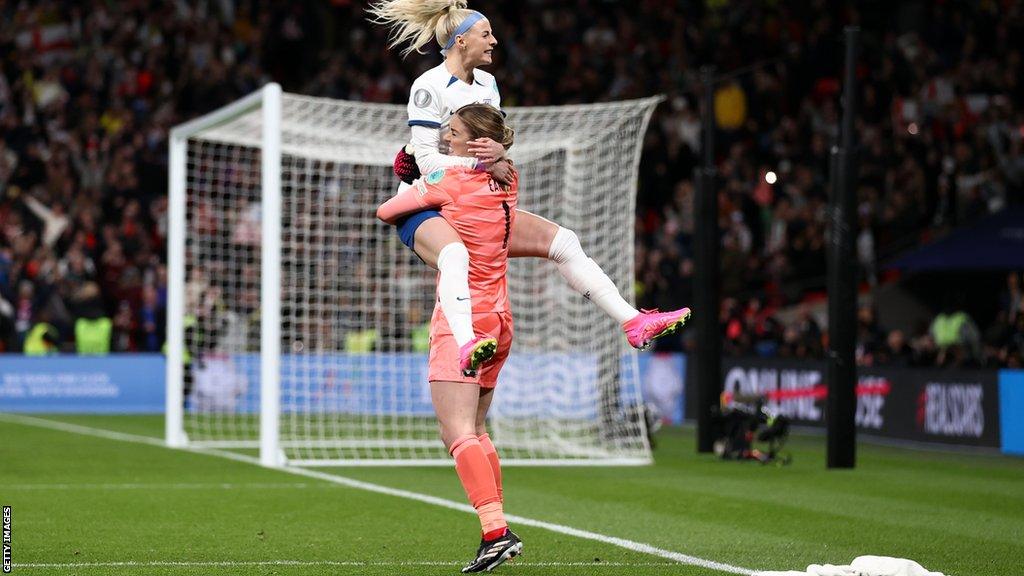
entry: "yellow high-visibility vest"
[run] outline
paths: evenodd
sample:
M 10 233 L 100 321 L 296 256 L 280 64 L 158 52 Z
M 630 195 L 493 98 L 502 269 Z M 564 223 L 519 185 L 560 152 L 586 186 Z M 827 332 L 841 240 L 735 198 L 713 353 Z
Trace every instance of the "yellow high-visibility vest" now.
M 349 332 L 345 337 L 345 351 L 349 353 L 368 353 L 372 351 L 377 341 L 377 331 L 373 329 Z
M 49 332 L 56 333 L 56 328 L 48 323 L 36 323 L 30 330 L 26 336 L 24 343 L 23 350 L 24 354 L 30 356 L 41 356 L 58 353 L 57 345 L 46 342 L 44 336 Z
M 75 324 L 76 349 L 80 355 L 104 355 L 109 354 L 112 330 L 112 320 L 106 316 L 94 319 L 79 318 Z

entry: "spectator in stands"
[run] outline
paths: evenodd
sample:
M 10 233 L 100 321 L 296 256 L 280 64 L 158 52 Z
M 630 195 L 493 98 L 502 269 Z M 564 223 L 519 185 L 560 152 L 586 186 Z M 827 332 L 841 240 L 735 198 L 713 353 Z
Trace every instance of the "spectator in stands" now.
M 23 346 L 24 354 L 31 356 L 42 356 L 59 353 L 60 334 L 56 327 L 51 324 L 49 314 L 44 310 L 37 315 L 36 321 L 28 331 L 25 336 Z
M 954 296 L 948 295 L 942 311 L 935 317 L 929 330 L 938 350 L 938 363 L 943 366 L 962 366 L 976 362 L 980 359 L 980 335 L 976 325 Z
M 1006 355 L 1005 366 L 1009 368 L 1024 368 L 1024 311 L 1017 313 L 1014 330 L 1006 347 Z
M 737 300 L 724 316 L 727 351 L 821 357 L 821 334 L 806 323 L 772 325 L 777 311 L 817 297 L 823 290 L 829 150 L 837 131 L 841 29 L 849 21 L 861 22 L 865 35 L 861 101 L 857 255 L 869 283 L 885 282 L 883 263 L 894 254 L 951 225 L 1024 199 L 1022 48 L 1011 40 L 1024 35 L 1024 6 L 1019 3 L 919 3 L 921 20 L 904 18 L 900 3 L 859 3 L 838 14 L 823 0 L 813 0 L 806 10 L 791 10 L 782 3 L 541 3 L 525 12 L 514 3 L 478 0 L 497 28 L 510 31 L 496 54 L 498 79 L 505 105 L 568 104 L 664 93 L 669 97 L 652 118 L 641 162 L 637 215 L 637 302 L 670 309 L 689 303 L 693 265 L 693 171 L 700 154 L 699 66 L 711 62 L 724 72 L 757 62 L 755 69 L 717 87 L 717 165 L 726 295 Z M 0 339 L 8 317 L 6 347 L 19 350 L 40 309 L 49 308 L 64 349 L 72 349 L 75 284 L 94 281 L 101 287 L 103 314 L 114 322 L 112 349 L 154 349 L 166 303 L 166 134 L 171 126 L 225 104 L 274 78 L 288 89 L 314 95 L 397 103 L 407 101 L 409 82 L 437 56 L 399 60 L 386 51 L 386 31 L 367 24 L 362 3 L 177 2 L 153 0 L 114 5 L 98 0 L 52 0 L 0 4 Z M 932 355 L 926 331 L 905 331 L 919 362 Z M 986 342 L 986 357 L 1014 359 L 1021 346 Z M 1008 303 L 1001 343 L 1024 337 Z M 51 46 L 36 43 L 48 26 L 65 38 Z M 759 318 L 751 324 L 745 313 L 751 297 L 759 299 Z M 680 348 L 680 339 L 659 339 L 658 349 Z M 215 223 L 222 216 L 204 208 L 199 218 Z M 875 334 L 874 353 L 887 345 Z M 336 334 L 348 332 L 339 316 Z
M 112 335 L 112 322 L 105 312 L 99 286 L 95 282 L 84 281 L 77 285 L 75 293 L 69 295 L 68 300 L 73 316 L 77 318 L 74 325 L 74 331 L 76 351 L 80 354 L 93 355 L 102 355 L 110 352 Z
M 913 355 L 913 351 L 907 342 L 906 337 L 903 331 L 897 329 L 889 332 L 886 338 L 885 346 L 874 355 L 874 365 L 879 366 L 904 367 L 908 367 L 912 365 L 914 360 Z
M 1012 319 L 1016 318 L 1019 313 L 1024 312 L 1024 289 L 1022 289 L 1022 278 L 1024 278 L 1024 273 L 1012 272 L 1007 275 L 1006 286 L 1005 290 L 1001 296 L 1001 307 L 1006 313 L 1007 318 Z
M 877 321 L 877 315 L 873 305 L 863 304 L 858 307 L 857 318 L 856 358 L 859 365 L 871 366 L 876 364 L 875 355 L 883 349 L 885 337 Z

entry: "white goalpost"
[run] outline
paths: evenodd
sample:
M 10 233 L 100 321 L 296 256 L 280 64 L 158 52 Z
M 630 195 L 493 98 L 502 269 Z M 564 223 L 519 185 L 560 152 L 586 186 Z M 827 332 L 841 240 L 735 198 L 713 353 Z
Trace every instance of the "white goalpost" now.
M 405 107 L 334 100 L 285 93 L 271 83 L 258 92 L 175 128 L 170 136 L 166 442 L 172 447 L 199 446 L 258 451 L 263 465 L 451 465 L 437 431 L 426 378 L 427 321 L 435 304 L 435 273 L 400 242 L 393 229 L 376 220 L 374 211 L 398 186 L 390 167 L 396 151 L 409 140 Z M 543 259 L 511 259 L 509 282 L 515 320 L 515 343 L 499 381 L 487 425 L 506 465 L 637 465 L 651 462 L 636 357 L 616 324 L 564 282 L 553 264 Z M 506 109 L 517 140 L 510 154 L 520 172 L 520 206 L 576 231 L 588 254 L 604 268 L 623 294 L 632 295 L 635 194 L 641 143 L 658 97 L 616 103 Z

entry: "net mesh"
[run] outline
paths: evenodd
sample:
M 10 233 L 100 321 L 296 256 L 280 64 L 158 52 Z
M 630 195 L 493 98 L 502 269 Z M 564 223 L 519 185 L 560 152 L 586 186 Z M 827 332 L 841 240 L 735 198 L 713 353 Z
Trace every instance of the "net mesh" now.
M 282 103 L 281 166 L 282 225 L 281 281 L 280 438 L 285 457 L 293 464 L 449 463 L 439 438 L 426 377 L 427 326 L 435 300 L 435 273 L 399 242 L 394 230 L 375 219 L 376 207 L 394 194 L 397 183 L 390 166 L 395 153 L 408 139 L 405 107 L 349 102 L 284 94 Z M 185 371 L 185 432 L 192 445 L 255 448 L 259 441 L 261 224 L 260 182 L 261 112 L 256 108 L 191 136 L 187 141 L 186 198 L 185 339 L 191 361 Z M 487 422 L 505 464 L 648 462 L 649 458 L 636 357 L 613 320 L 568 287 L 550 261 L 532 258 L 510 260 L 509 283 L 515 318 L 515 343 L 501 376 Z M 635 185 L 642 134 L 657 98 L 609 104 L 508 109 L 508 121 L 517 131 L 511 154 L 520 172 L 520 207 L 576 231 L 585 249 L 625 294 L 632 294 Z

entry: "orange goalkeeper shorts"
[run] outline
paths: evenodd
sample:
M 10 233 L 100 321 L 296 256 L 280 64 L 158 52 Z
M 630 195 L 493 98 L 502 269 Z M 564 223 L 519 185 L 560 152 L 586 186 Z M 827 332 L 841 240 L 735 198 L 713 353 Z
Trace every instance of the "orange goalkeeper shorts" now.
M 463 376 L 459 368 L 459 350 L 447 320 L 440 307 L 436 305 L 431 320 L 428 381 L 441 381 L 474 383 L 486 388 L 496 387 L 498 375 L 509 355 L 513 338 L 513 320 L 511 312 L 473 313 L 473 327 L 476 335 L 495 337 L 498 342 L 496 354 L 472 377 Z

